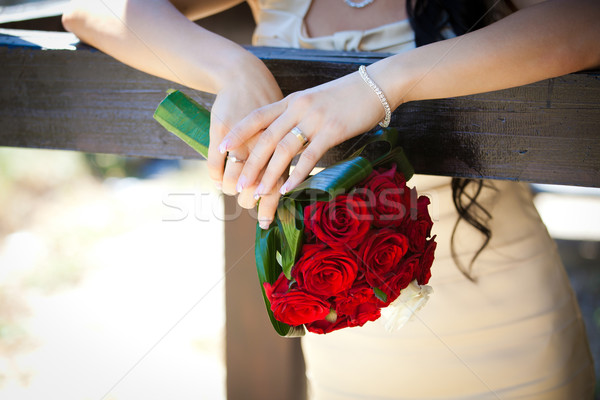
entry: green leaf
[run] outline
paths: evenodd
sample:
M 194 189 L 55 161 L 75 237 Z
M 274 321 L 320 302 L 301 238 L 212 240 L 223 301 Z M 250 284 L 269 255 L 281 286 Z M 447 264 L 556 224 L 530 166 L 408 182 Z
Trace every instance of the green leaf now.
M 288 198 L 280 201 L 277 210 L 277 222 L 281 235 L 281 264 L 283 272 L 288 279 L 291 279 L 291 269 L 295 263 L 303 243 L 303 237 L 304 229 L 302 221 L 302 207 L 293 200 Z
M 170 90 L 167 96 L 159 105 L 154 113 L 154 119 L 158 121 L 165 129 L 174 134 L 195 150 L 206 158 L 208 158 L 210 115 L 209 111 L 182 92 Z
M 380 166 L 384 166 L 394 163 L 397 167 L 397 171 L 402 172 L 407 182 L 414 174 L 414 169 L 403 151 L 402 147 L 398 146 L 398 131 L 394 128 L 385 128 L 377 131 L 369 136 L 366 141 L 352 156 L 362 155 L 369 146 L 378 146 L 374 151 L 369 153 L 375 153 L 370 157 L 371 164 L 375 167 Z M 382 145 L 384 145 L 382 151 Z
M 348 191 L 368 176 L 372 170 L 372 166 L 370 161 L 360 156 L 356 156 L 333 165 L 310 177 L 288 193 L 287 192 L 286 197 L 293 198 L 298 201 L 329 201 L 339 194 Z
M 363 143 L 350 157 L 361 155 L 368 147 L 375 147 L 373 151 L 367 152 L 372 154 L 371 160 L 374 161 L 380 157 L 388 154 L 390 150 L 397 146 L 398 140 L 398 131 L 394 128 L 383 128 L 373 133 L 366 135 Z
M 397 167 L 397 171 L 403 173 L 406 181 L 410 180 L 414 173 L 414 169 L 405 154 L 401 147 L 396 147 L 387 154 L 376 161 L 375 166 L 390 164 L 394 163 Z
M 380 289 L 376 287 L 374 287 L 373 290 L 376 297 L 383 302 L 387 302 L 387 295 Z
M 263 284 L 266 282 L 273 284 L 281 274 L 282 270 L 276 259 L 276 253 L 280 247 L 281 241 L 279 233 L 279 229 L 277 225 L 273 225 L 268 229 L 263 231 L 257 223 L 256 231 L 255 250 L 255 259 L 261 290 L 269 318 L 275 330 L 280 336 L 289 337 L 296 337 L 303 336 L 305 331 L 303 326 L 294 327 L 281 322 L 275 319 L 270 307 L 270 303 L 266 295 Z

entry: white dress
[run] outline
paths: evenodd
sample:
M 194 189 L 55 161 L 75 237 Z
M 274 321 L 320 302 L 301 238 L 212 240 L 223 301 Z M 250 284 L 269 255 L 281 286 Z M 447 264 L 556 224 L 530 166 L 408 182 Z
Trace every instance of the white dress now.
M 554 244 L 534 207 L 528 185 L 506 181 L 486 181 L 487 187 L 480 196 L 480 203 L 493 215 L 489 224 L 493 237 L 476 262 L 473 273 L 478 282 L 472 283 L 460 273 L 450 254 L 450 237 L 457 215 L 451 199 L 450 178 L 416 175 L 408 184 L 431 198 L 430 212 L 434 220 L 433 234 L 437 235 L 438 246 L 430 283 L 434 292 L 428 304 L 400 332 L 388 333 L 380 321 L 370 322 L 359 328 L 347 328 L 324 335 L 308 334 L 302 339 L 311 399 L 553 399 L 592 399 L 595 379 L 591 354 L 579 308 Z M 251 4 L 257 23 L 254 45 L 366 51 L 397 52 L 414 48 L 414 35 L 407 20 L 365 31 L 347 31 L 313 39 L 307 36 L 303 21 L 311 0 L 257 0 Z M 466 263 L 480 245 L 483 237 L 464 221 L 456 233 L 456 247 Z

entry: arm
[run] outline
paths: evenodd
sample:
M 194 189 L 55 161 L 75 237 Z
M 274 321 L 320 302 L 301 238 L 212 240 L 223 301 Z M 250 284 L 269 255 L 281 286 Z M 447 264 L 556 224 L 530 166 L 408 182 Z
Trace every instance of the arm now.
M 63 15 L 63 26 L 81 39 L 126 64 L 150 74 L 196 89 L 212 93 L 216 93 L 228 80 L 232 79 L 236 72 L 231 66 L 241 63 L 256 64 L 260 63 L 240 46 L 224 38 L 209 32 L 191 21 L 167 0 L 83 0 L 71 2 L 69 10 Z M 175 4 L 188 14 L 195 16 L 208 13 L 217 6 L 237 1 L 212 1 L 208 8 L 198 9 L 190 8 L 190 0 L 181 0 Z
M 600 3 L 596 0 L 551 0 L 523 9 L 483 29 L 452 39 L 432 44 L 382 60 L 367 67 L 370 77 L 381 87 L 393 109 L 409 101 L 459 96 L 517 86 L 593 67 L 600 66 Z M 264 129 L 239 178 L 238 185 L 242 188 L 255 183 L 259 172 L 267 165 L 255 195 L 270 192 L 276 185 L 276 180 L 297 152 L 302 148 L 299 140 L 288 132 L 297 125 L 310 140 L 288 180 L 281 188 L 281 192 L 289 191 L 305 179 L 316 163 L 330 147 L 370 129 L 384 118 L 384 110 L 378 99 L 356 72 L 323 85 L 290 95 L 282 101 L 255 111 L 233 129 L 225 138 L 221 146 L 222 150 L 233 150 L 240 143 Z M 258 219 L 271 220 L 275 210 L 261 205 Z
M 226 132 L 251 111 L 281 99 L 282 94 L 272 74 L 259 59 L 234 42 L 208 31 L 189 20 L 182 12 L 195 18 L 219 11 L 241 2 L 241 0 L 209 0 L 205 1 L 181 0 L 170 2 L 166 0 L 76 0 L 71 3 L 70 10 L 63 15 L 63 23 L 66 29 L 73 32 L 80 38 L 124 63 L 147 73 L 199 90 L 217 94 L 212 110 L 208 167 L 211 178 L 227 193 L 233 194 L 241 165 L 237 163 L 228 163 L 224 173 L 225 156 L 216 149 Z M 245 159 L 248 155 L 250 142 L 236 150 L 235 157 Z M 248 204 L 254 204 L 253 191 L 248 190 L 240 199 Z
M 521 10 L 485 28 L 459 37 L 425 46 L 408 53 L 391 57 L 369 67 L 369 72 L 375 81 L 380 83 L 389 97 L 394 108 L 407 101 L 452 97 L 485 92 L 522 85 L 553 77 L 600 66 L 600 2 L 593 0 L 555 0 L 543 2 Z

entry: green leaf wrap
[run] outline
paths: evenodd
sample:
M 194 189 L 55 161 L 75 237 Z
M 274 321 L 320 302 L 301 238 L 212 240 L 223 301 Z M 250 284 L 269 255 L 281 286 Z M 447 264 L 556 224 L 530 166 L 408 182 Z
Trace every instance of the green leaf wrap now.
M 165 129 L 174 134 L 195 150 L 206 158 L 208 158 L 210 115 L 209 111 L 180 91 L 170 91 L 166 97 L 158 106 L 153 116 Z
M 291 270 L 298 257 L 298 254 L 302 246 L 304 229 L 303 222 L 303 212 L 301 206 L 291 199 L 285 199 L 278 204 L 276 221 L 280 232 L 281 242 L 281 247 L 280 251 L 282 256 L 281 267 L 286 277 L 291 280 Z

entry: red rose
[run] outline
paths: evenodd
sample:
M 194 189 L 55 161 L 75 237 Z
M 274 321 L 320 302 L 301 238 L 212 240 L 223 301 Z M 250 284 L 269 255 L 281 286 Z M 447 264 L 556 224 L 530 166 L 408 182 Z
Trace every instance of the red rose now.
M 352 254 L 347 252 L 342 249 L 333 249 L 320 244 L 307 244 L 302 247 L 301 256 L 292 269 L 292 275 L 296 280 L 299 288 L 316 295 L 324 296 L 325 298 L 333 296 L 350 288 L 355 280 L 358 271 L 358 267 L 356 257 Z
M 415 274 L 415 278 L 420 285 L 427 284 L 431 276 L 431 267 L 434 260 L 434 254 L 437 244 L 434 240 L 436 236 L 427 241 L 426 246 L 424 252 L 421 257 L 421 261 L 418 269 Z
M 263 286 L 265 291 L 265 294 L 271 303 L 273 297 L 281 296 L 286 293 L 289 289 L 289 285 L 290 281 L 286 277 L 283 272 L 282 272 L 276 281 L 272 285 L 267 282 L 265 282 Z
M 271 309 L 275 318 L 279 321 L 289 325 L 296 326 L 323 319 L 330 313 L 330 304 L 317 297 L 297 289 L 292 289 L 281 295 L 273 296 L 269 299 L 271 303 Z M 265 283 L 265 291 L 268 284 L 269 283 Z
M 368 202 L 370 210 L 374 217 L 373 225 L 378 227 L 393 226 L 399 226 L 405 218 L 408 210 L 410 209 L 412 192 L 406 185 L 403 175 L 396 172 L 396 165 L 388 170 L 374 170 L 361 186 L 363 186 L 355 191 L 361 193 Z
M 309 205 L 305 208 L 304 215 L 305 228 L 310 232 L 314 233 L 317 238 L 333 248 L 355 248 L 361 242 L 368 231 L 373 217 L 368 213 L 368 209 L 364 200 L 356 196 L 340 195 L 328 202 L 319 201 Z
M 344 328 L 349 327 L 349 318 L 346 316 L 339 316 L 333 323 L 324 319 L 305 324 L 306 329 L 310 332 L 320 334 L 325 334 L 337 330 Z
M 386 282 L 389 272 L 394 270 L 407 251 L 409 246 L 408 239 L 402 234 L 388 228 L 384 228 L 371 232 L 358 251 L 362 260 L 361 269 L 365 270 L 366 279 L 368 283 L 374 287 L 379 287 Z
M 363 326 L 366 322 L 377 320 L 381 315 L 380 307 L 384 304 L 376 297 L 372 288 L 365 285 L 366 286 L 356 287 L 351 289 L 346 296 L 341 296 L 335 300 L 335 306 L 338 316 L 343 315 L 347 316 L 349 320 L 349 326 Z
M 392 302 L 400 295 L 401 291 L 407 287 L 411 281 L 415 279 L 415 273 L 419 268 L 421 258 L 417 255 L 412 255 L 412 256 L 405 258 L 400 265 L 396 268 L 394 272 L 379 289 L 380 289 L 386 294 L 387 298 L 385 303 L 385 307 Z
M 430 202 L 429 198 L 425 196 L 420 196 L 417 201 L 416 207 L 411 211 L 411 217 L 406 220 L 405 224 L 402 228 L 402 231 L 408 236 L 410 245 L 410 250 L 416 253 L 420 253 L 424 251 L 426 240 L 431 234 L 431 231 L 433 223 L 428 211 L 428 206 Z

